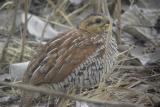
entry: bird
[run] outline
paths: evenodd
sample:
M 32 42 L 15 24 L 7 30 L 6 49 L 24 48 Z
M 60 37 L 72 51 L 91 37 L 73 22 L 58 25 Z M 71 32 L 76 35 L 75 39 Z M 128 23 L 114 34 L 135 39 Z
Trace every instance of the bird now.
M 90 14 L 85 18 L 81 21 L 77 27 L 59 34 L 54 38 L 47 43 L 45 45 L 42 49 L 31 61 L 28 67 L 23 76 L 23 83 L 37 86 L 45 84 L 49 84 L 56 90 L 60 90 L 64 92 L 72 87 L 92 87 L 100 83 L 104 70 L 104 62 L 107 63 L 107 67 L 112 68 L 116 61 L 116 56 L 118 52 L 117 49 L 117 45 L 115 40 L 113 36 L 109 39 L 108 47 L 106 50 L 105 38 L 107 38 L 109 34 L 110 29 L 112 25 L 110 18 L 105 15 L 99 14 Z M 21 107 L 29 107 L 31 104 L 31 99 L 33 98 L 24 92 L 21 99 Z M 104 56 L 106 56 L 106 61 L 104 61 Z

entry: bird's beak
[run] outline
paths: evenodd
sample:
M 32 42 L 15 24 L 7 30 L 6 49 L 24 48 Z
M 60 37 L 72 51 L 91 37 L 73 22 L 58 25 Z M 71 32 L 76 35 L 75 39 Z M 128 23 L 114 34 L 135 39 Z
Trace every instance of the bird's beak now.
M 104 26 L 107 31 L 111 31 L 112 29 L 112 24 L 110 23 L 106 23 Z
M 109 29 L 107 30 L 112 31 L 112 23 L 109 24 Z

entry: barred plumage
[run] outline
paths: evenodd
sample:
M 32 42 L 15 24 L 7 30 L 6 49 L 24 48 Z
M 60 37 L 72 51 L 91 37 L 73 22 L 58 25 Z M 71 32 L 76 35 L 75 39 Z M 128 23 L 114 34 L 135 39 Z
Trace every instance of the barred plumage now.
M 104 56 L 100 55 L 100 51 L 104 51 L 105 46 L 103 46 L 99 49 L 85 60 L 85 61 L 76 68 L 72 72 L 65 80 L 57 84 L 53 84 L 53 88 L 57 89 L 58 90 L 66 91 L 69 87 L 79 87 L 83 88 L 84 87 L 91 87 L 97 85 L 100 81 L 101 80 L 104 66 L 103 62 L 104 60 Z M 116 57 L 118 53 L 117 48 L 116 42 L 114 38 L 110 41 L 108 49 L 106 53 L 107 53 L 107 61 L 106 61 L 109 68 L 111 71 L 112 66 L 116 63 Z M 58 85 L 61 84 L 63 85 Z M 103 42 L 102 40 L 101 42 Z
M 91 87 L 99 83 L 102 77 L 104 65 L 104 56 L 106 56 L 106 60 L 107 66 L 110 70 L 116 61 L 117 47 L 117 46 L 115 41 L 113 37 L 109 42 L 109 43 L 107 47 L 109 48 L 105 49 L 106 45 L 104 40 L 107 36 L 108 30 L 111 25 L 111 24 L 108 18 L 104 16 L 100 15 L 90 15 L 84 20 L 80 23 L 79 28 L 68 31 L 61 34 L 49 42 L 47 43 L 38 56 L 38 59 L 37 57 L 32 60 L 27 70 L 24 75 L 23 82 L 28 84 L 37 85 L 41 85 L 45 83 L 51 84 L 56 90 L 60 90 L 64 91 L 71 87 Z M 22 96 L 22 101 L 21 106 L 24 107 L 28 107 L 28 106 L 31 102 L 31 95 L 27 95 L 24 93 L 26 95 Z

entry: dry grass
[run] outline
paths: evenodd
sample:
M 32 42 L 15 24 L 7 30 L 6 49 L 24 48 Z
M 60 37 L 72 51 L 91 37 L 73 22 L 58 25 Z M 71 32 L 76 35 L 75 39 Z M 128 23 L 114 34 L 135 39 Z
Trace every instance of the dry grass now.
M 131 62 L 133 58 L 129 56 L 125 56 L 127 55 L 125 54 L 131 50 L 127 50 L 126 52 L 122 52 L 121 60 L 121 65 L 117 68 L 107 77 L 107 81 L 104 85 L 99 88 L 95 88 L 88 90 L 82 90 L 78 95 L 81 99 L 81 97 L 85 97 L 85 99 L 102 101 L 105 102 L 123 102 L 135 104 L 145 106 L 153 106 L 155 102 L 153 101 L 160 101 L 157 99 L 160 99 L 160 95 L 158 94 L 160 85 L 159 84 L 160 76 L 151 70 L 142 67 L 142 69 L 133 69 L 128 65 L 124 65 L 125 60 L 131 60 Z M 53 9 L 54 16 L 50 18 L 47 18 L 43 17 L 43 19 L 49 23 L 54 24 L 56 29 L 56 26 L 64 28 L 70 29 L 76 25 L 72 22 L 74 20 L 90 7 L 91 8 L 92 7 L 89 1 L 86 4 L 70 13 L 65 13 L 66 6 L 68 2 L 69 1 L 65 0 L 61 3 L 59 3 L 56 7 L 54 4 L 51 0 L 47 0 L 48 5 Z M 1 60 L 1 64 L 5 65 L 21 61 L 26 61 L 31 59 L 34 53 L 35 54 L 36 53 L 35 49 L 39 46 L 35 46 L 30 44 L 29 40 L 26 40 L 26 44 L 22 38 L 23 43 L 21 48 L 21 41 L 18 37 L 11 40 L 9 38 L 6 44 L 8 45 L 3 49 L 8 50 L 2 53 L 5 54 L 6 57 L 1 57 L 6 59 Z M 102 4 L 97 3 L 98 11 L 103 10 L 104 12 L 108 12 L 108 8 L 104 7 L 104 6 L 108 5 L 101 2 Z M 62 100 L 61 105 L 61 107 L 65 107 L 67 105 L 72 105 L 71 100 Z M 121 26 L 120 17 L 121 13 L 118 16 L 119 23 L 119 27 Z M 74 90 L 72 92 L 68 94 L 73 96 L 76 95 Z M 120 28 L 118 35 L 118 39 L 120 42 L 119 38 L 121 34 Z M 13 27 L 10 35 L 12 35 L 14 31 Z M 120 10 L 121 5 L 118 1 L 119 8 Z M 156 92 L 149 92 L 150 90 L 154 90 Z M 155 74 L 154 78 L 151 77 Z M 13 26 L 15 26 L 14 24 L 13 22 Z M 108 41 L 106 41 L 107 45 Z M 101 5 L 103 6 L 98 6 Z M 50 19 L 52 20 L 47 20 Z M 111 33 L 110 36 L 112 35 Z

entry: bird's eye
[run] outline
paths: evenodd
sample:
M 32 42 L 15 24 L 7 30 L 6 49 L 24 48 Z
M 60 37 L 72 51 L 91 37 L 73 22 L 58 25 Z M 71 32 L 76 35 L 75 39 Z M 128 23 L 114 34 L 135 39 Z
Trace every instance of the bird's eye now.
M 99 24 L 100 23 L 102 22 L 102 19 L 99 18 L 94 21 Z

